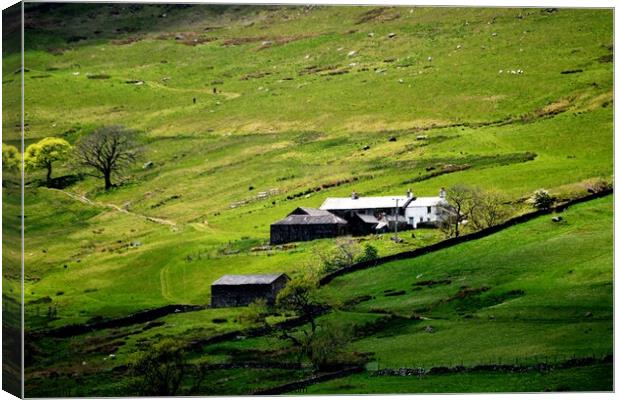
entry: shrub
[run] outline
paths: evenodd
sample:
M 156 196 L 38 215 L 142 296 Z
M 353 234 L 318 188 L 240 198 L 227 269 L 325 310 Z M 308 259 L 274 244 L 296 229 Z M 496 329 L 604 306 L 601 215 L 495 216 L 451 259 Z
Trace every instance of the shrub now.
M 360 250 L 359 244 L 353 239 L 349 237 L 342 237 L 336 239 L 334 247 L 327 251 L 319 253 L 319 256 L 322 262 L 322 272 L 327 273 L 349 266 L 352 264 L 359 258 Z
M 363 252 L 357 259 L 358 262 L 372 261 L 378 258 L 378 250 L 373 246 L 367 243 L 364 247 Z
M 547 190 L 543 189 L 538 189 L 540 190 L 535 191 L 532 198 L 533 204 L 535 208 L 540 209 L 546 209 L 550 208 L 553 203 L 553 199 Z
M 240 322 L 255 323 L 260 323 L 264 322 L 265 318 L 269 313 L 266 300 L 261 298 L 255 300 L 251 303 L 244 309 L 240 313 L 238 318 Z

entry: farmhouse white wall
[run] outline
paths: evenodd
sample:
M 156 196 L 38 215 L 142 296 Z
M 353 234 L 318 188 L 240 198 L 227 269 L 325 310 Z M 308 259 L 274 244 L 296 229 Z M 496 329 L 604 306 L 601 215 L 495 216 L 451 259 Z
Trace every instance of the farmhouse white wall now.
M 418 197 L 408 205 L 405 211 L 405 215 L 407 222 L 407 224 L 415 228 L 421 223 L 428 224 L 434 224 L 440 222 L 442 218 L 441 211 L 442 205 L 448 205 L 444 197 Z

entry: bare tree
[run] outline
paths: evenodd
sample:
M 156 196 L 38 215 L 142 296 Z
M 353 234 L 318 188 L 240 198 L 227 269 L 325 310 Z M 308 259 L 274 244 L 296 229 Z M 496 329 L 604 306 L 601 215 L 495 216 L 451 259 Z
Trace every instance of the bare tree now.
M 478 190 L 474 192 L 473 199 L 473 207 L 469 219 L 474 227 L 477 229 L 483 229 L 500 224 L 502 222 L 509 216 L 510 210 L 506 205 L 506 201 L 503 195 L 496 191 L 484 191 Z
M 135 137 L 135 132 L 121 126 L 114 125 L 100 128 L 91 134 L 79 140 L 75 147 L 75 159 L 80 165 L 97 170 L 96 176 L 101 177 L 105 180 L 105 189 L 108 190 L 113 186 L 112 181 L 112 176 L 118 174 L 134 162 L 137 157 L 137 151 L 134 139 Z
M 476 202 L 474 201 L 475 195 L 474 196 L 475 190 L 467 186 L 459 184 L 449 187 L 446 192 L 446 199 L 448 203 L 440 210 L 444 215 L 443 223 L 441 225 L 442 230 L 449 236 L 459 237 L 460 231 L 460 224 L 463 223 L 474 210 Z
M 447 204 L 442 207 L 443 221 L 440 226 L 447 236 L 452 237 L 458 237 L 461 232 L 461 226 L 465 221 L 477 230 L 484 229 L 498 224 L 504 221 L 508 216 L 510 211 L 502 194 L 495 191 L 485 191 L 478 188 L 464 185 L 456 185 L 448 188 L 446 195 Z

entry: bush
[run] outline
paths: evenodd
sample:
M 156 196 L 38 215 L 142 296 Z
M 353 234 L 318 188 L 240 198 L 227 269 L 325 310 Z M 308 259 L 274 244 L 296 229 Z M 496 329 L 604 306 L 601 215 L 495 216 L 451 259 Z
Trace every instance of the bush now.
M 244 322 L 252 324 L 257 323 L 262 323 L 269 314 L 269 312 L 266 300 L 261 298 L 255 300 L 251 303 L 244 309 L 240 313 L 238 318 L 240 322 Z
M 322 273 L 329 273 L 342 268 L 350 266 L 352 264 L 359 258 L 360 250 L 359 244 L 353 239 L 349 237 L 341 237 L 336 239 L 334 247 L 325 252 L 319 253 L 319 256 L 322 261 Z
M 543 189 L 538 189 L 540 190 L 535 191 L 532 198 L 534 207 L 538 209 L 546 209 L 550 208 L 553 203 L 553 199 L 547 190 Z
M 374 246 L 367 244 L 364 246 L 363 253 L 357 258 L 357 262 L 363 262 L 375 260 L 378 258 L 378 251 Z

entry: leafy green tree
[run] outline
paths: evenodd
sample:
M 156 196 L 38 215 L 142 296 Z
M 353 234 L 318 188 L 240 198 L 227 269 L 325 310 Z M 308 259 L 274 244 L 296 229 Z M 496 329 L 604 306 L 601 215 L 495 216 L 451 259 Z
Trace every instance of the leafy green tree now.
M 292 311 L 300 317 L 308 319 L 310 326 L 306 329 L 302 330 L 303 337 L 298 337 L 286 331 L 283 332 L 282 337 L 291 341 L 296 345 L 302 348 L 304 354 L 307 350 L 307 346 L 316 332 L 317 326 L 315 319 L 319 312 L 320 306 L 317 300 L 316 292 L 318 285 L 318 279 L 315 274 L 307 273 L 304 275 L 293 279 L 279 292 L 276 301 L 276 306 L 284 311 Z
M 46 177 L 46 182 L 48 186 L 51 184 L 52 174 L 52 167 L 55 162 L 67 159 L 72 146 L 64 139 L 53 137 L 47 137 L 27 147 L 24 156 L 24 163 L 26 168 L 30 170 L 43 168 L 47 170 Z
M 178 342 L 171 339 L 165 339 L 154 345 L 150 351 L 139 353 L 129 365 L 129 371 L 132 378 L 130 386 L 132 391 L 139 396 L 169 396 L 194 394 L 198 391 L 207 371 L 205 364 L 197 365 L 185 363 L 185 352 L 178 344 Z M 191 382 L 189 387 L 182 387 L 183 382 Z
M 316 294 L 318 286 L 318 277 L 313 273 L 307 273 L 302 276 L 292 279 L 278 294 L 276 301 L 276 305 L 280 308 L 288 311 L 292 311 L 301 316 L 305 316 L 310 317 L 315 315 L 318 310 L 319 306 Z
M 21 158 L 19 150 L 15 146 L 2 143 L 2 159 L 3 167 L 5 171 L 16 171 L 20 169 L 21 163 Z
M 307 354 L 310 361 L 317 370 L 327 370 L 344 363 L 353 363 L 357 361 L 353 354 L 347 352 L 345 349 L 353 337 L 353 328 L 351 323 L 338 319 L 329 319 L 320 322 L 318 329 L 312 339 L 308 344 Z

